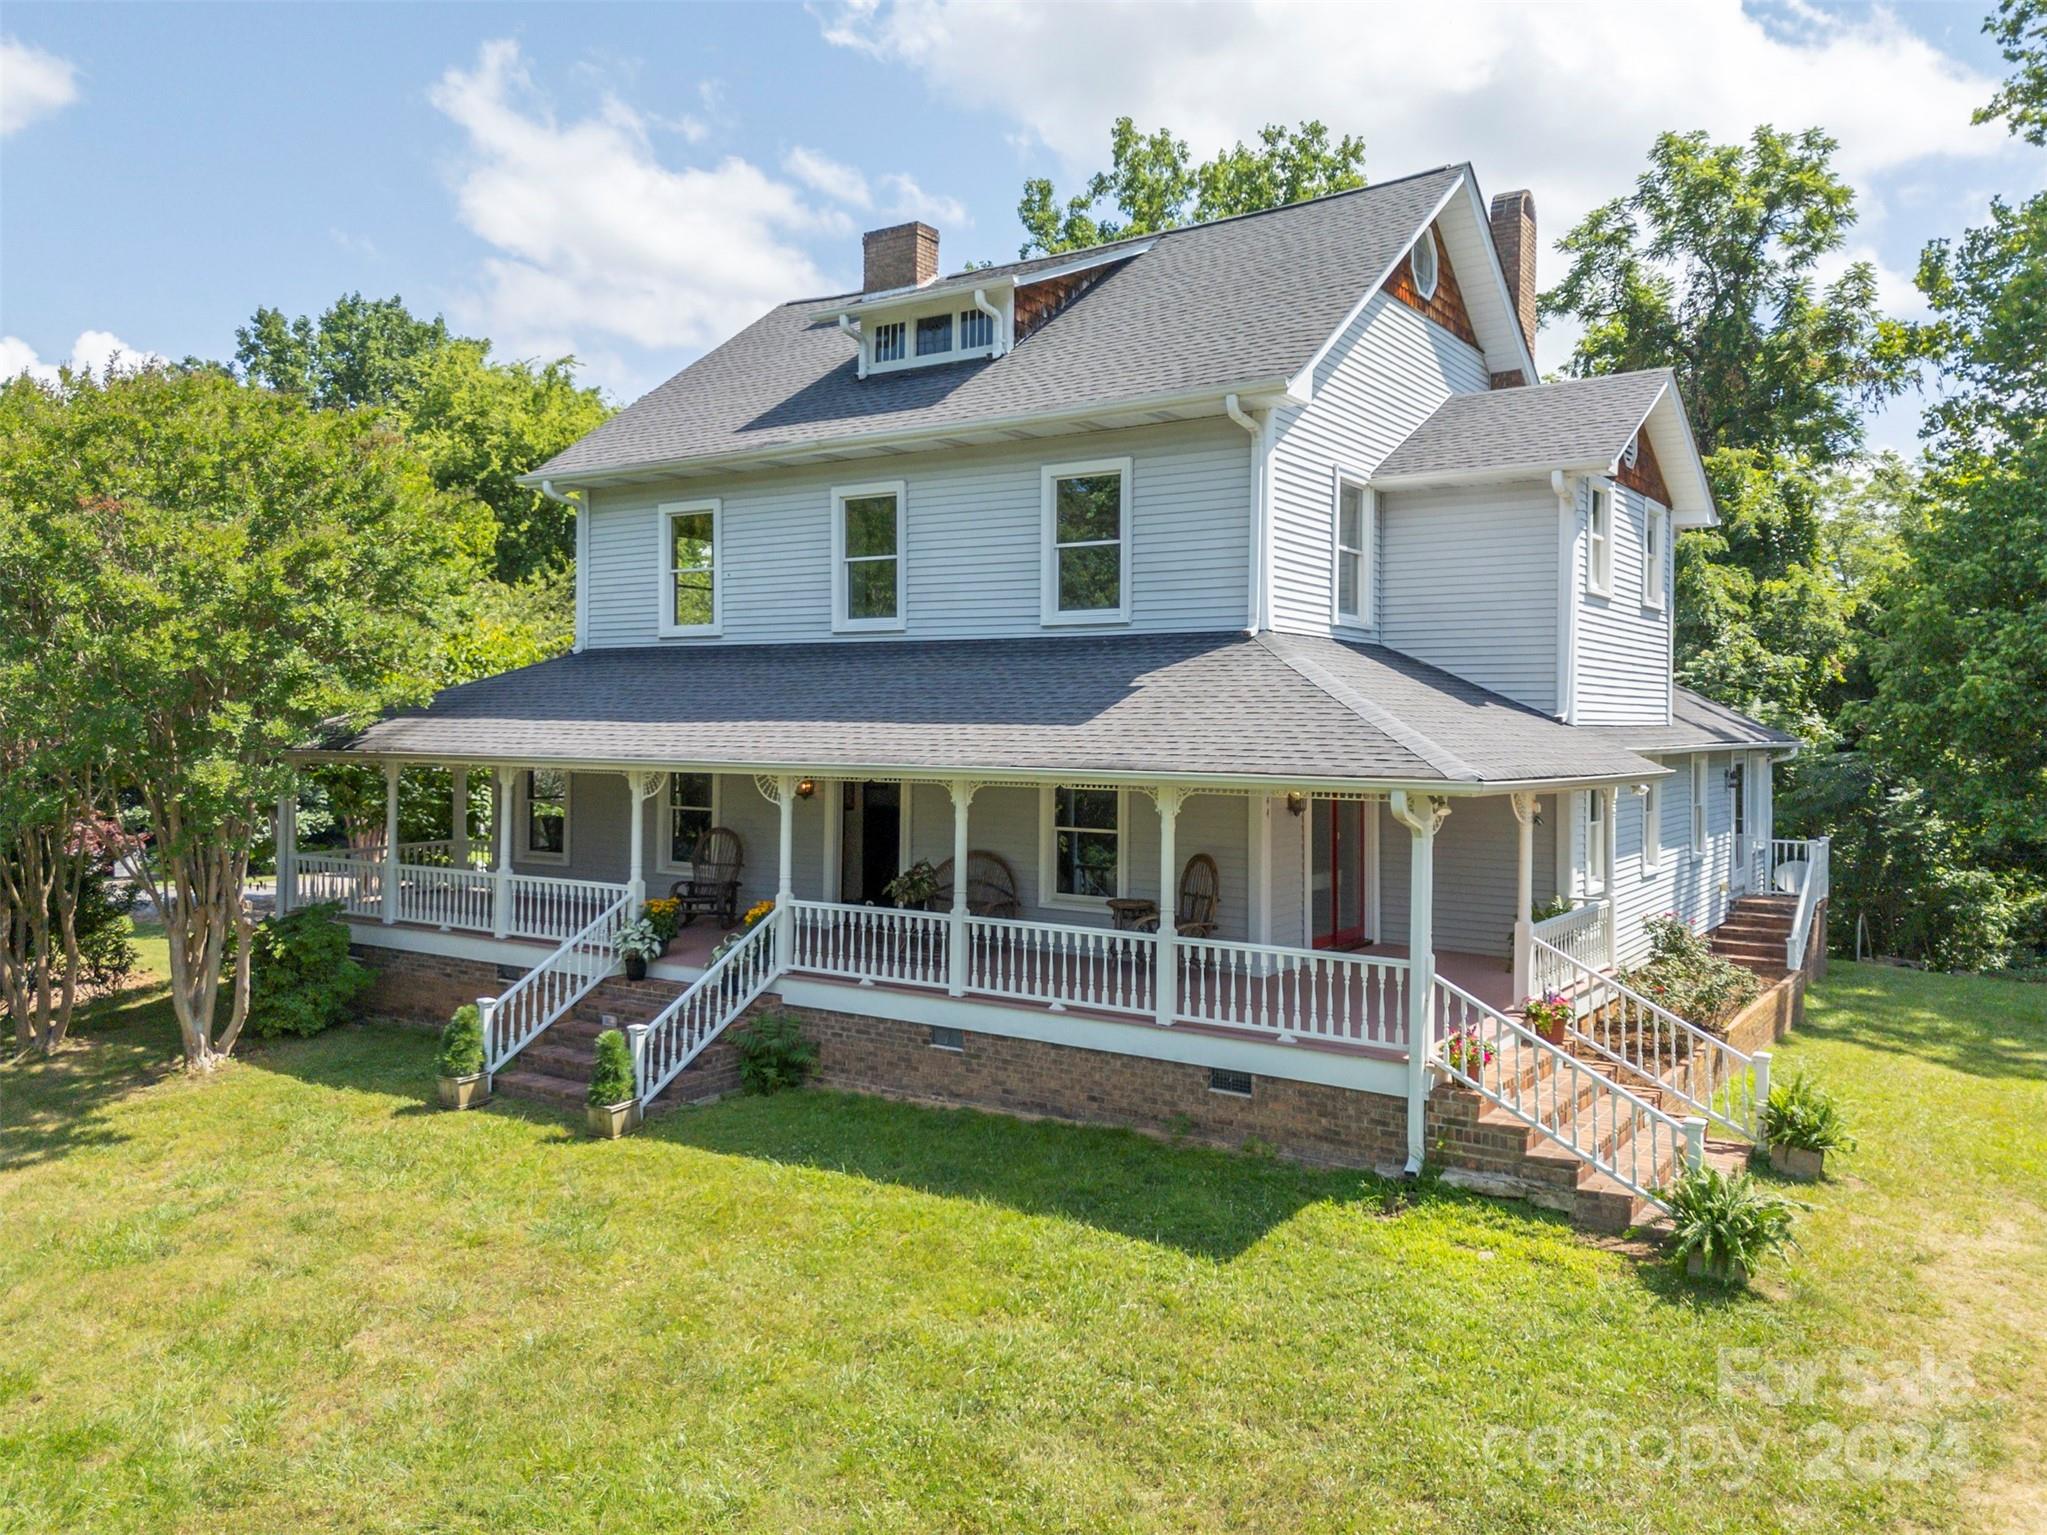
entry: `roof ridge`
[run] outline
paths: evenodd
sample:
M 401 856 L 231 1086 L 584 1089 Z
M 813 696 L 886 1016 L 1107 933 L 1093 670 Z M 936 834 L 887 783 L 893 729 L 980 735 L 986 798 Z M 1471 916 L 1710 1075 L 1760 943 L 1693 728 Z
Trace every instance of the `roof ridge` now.
M 1253 641 L 1364 722 L 1407 749 L 1449 778 L 1480 782 L 1483 776 L 1468 762 L 1350 686 L 1317 661 L 1283 650 L 1276 633 L 1262 632 L 1253 637 Z

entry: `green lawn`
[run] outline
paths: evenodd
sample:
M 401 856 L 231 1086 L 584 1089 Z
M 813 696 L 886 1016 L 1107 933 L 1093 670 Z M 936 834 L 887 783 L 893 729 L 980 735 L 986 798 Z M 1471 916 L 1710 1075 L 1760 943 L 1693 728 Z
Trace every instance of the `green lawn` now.
M 1378 1181 L 1097 1131 L 808 1093 L 669 1114 L 619 1144 L 583 1141 L 561 1117 L 505 1105 L 462 1116 L 430 1111 L 430 1038 L 376 1026 L 258 1051 L 211 1082 L 166 1072 L 175 1038 L 159 995 L 144 990 L 100 1007 L 56 1062 L 0 1067 L 0 1530 L 1020 1530 L 1721 1531 L 2031 1528 L 2046 1495 L 2037 1451 L 2047 1414 L 2047 988 L 1839 966 L 1778 1069 L 1810 1064 L 1850 1099 L 1864 1142 L 1802 1223 L 1804 1255 L 1747 1297 L 1724 1297 L 1531 1209 L 1425 1187 L 1400 1207 Z

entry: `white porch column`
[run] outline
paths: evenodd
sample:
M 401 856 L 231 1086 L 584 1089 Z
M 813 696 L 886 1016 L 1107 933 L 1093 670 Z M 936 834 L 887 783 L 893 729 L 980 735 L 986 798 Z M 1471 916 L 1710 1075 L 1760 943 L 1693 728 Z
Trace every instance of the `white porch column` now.
M 450 769 L 451 781 L 451 864 L 456 870 L 467 871 L 470 867 L 469 799 L 471 782 L 471 769 L 465 764 Z
M 1618 935 L 1619 925 L 1616 876 L 1618 832 L 1617 805 L 1618 787 L 1609 787 L 1601 791 L 1605 800 L 1604 810 L 1606 825 L 1603 877 L 1603 890 L 1606 907 L 1606 968 L 1610 972 L 1618 967 Z
M 775 780 L 779 817 L 778 882 L 776 901 L 777 939 L 777 969 L 787 971 L 793 959 L 793 862 L 795 779 L 786 773 Z
M 1411 830 L 1410 871 L 1409 940 L 1407 1173 L 1420 1173 L 1425 1153 L 1425 1107 L 1429 1084 L 1427 1069 L 1433 1054 L 1435 966 L 1433 947 L 1433 843 L 1442 820 L 1449 812 L 1446 803 L 1396 790 L 1389 801 L 1393 815 Z
M 289 911 L 296 903 L 296 876 L 297 788 L 295 779 L 291 787 L 280 793 L 277 806 L 275 833 L 276 859 L 276 912 L 281 915 Z
M 1510 802 L 1517 824 L 1517 873 L 1516 918 L 1513 931 L 1513 990 L 1516 1003 L 1532 995 L 1533 954 L 1532 890 L 1533 832 L 1539 798 L 1532 792 L 1510 794 Z
M 507 938 L 512 914 L 513 876 L 514 820 L 516 769 L 501 767 L 496 771 L 493 796 L 493 809 L 498 831 L 498 850 L 494 896 L 493 933 L 499 939 Z
M 1161 1026 L 1171 1027 L 1177 1010 L 1177 943 L 1176 932 L 1178 869 L 1176 845 L 1176 821 L 1187 791 L 1162 786 L 1155 791 L 1155 802 L 1159 819 L 1159 918 L 1156 936 L 1155 982 L 1156 1019 Z
M 1247 800 L 1250 839 L 1251 921 L 1251 939 L 1254 944 L 1268 947 L 1272 941 L 1272 822 L 1273 798 L 1260 792 Z M 1258 962 L 1259 973 L 1264 973 L 1268 967 L 1269 956 L 1260 955 Z
M 968 974 L 968 865 L 970 853 L 970 806 L 978 785 L 956 778 L 948 783 L 954 811 L 953 861 L 953 883 L 949 931 L 948 993 L 955 997 L 964 995 Z
M 398 895 L 398 861 L 400 763 L 388 760 L 385 766 L 386 791 L 384 869 L 381 921 L 388 926 L 396 921 Z

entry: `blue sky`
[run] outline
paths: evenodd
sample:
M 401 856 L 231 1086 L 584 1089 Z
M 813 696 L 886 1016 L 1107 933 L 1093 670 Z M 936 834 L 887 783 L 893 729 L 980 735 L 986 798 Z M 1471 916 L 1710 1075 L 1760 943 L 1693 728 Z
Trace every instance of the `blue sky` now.
M 1115 114 L 1174 127 L 1204 154 L 1271 121 L 1313 115 L 1367 140 L 1369 172 L 1381 179 L 1468 157 L 1487 191 L 1532 187 L 1547 238 L 1629 182 L 1658 128 L 1699 126 L 1729 138 L 1764 120 L 1832 130 L 1864 208 L 1853 253 L 1876 261 L 1895 310 L 1914 309 L 1909 278 L 1923 242 L 1978 222 L 1990 194 L 2023 195 L 2047 180 L 2047 158 L 1966 121 L 2003 70 L 1979 29 L 1983 6 L 1493 6 L 1041 6 L 910 4 L 695 6 L 61 6 L 9 0 L 0 31 L 0 370 L 102 359 L 109 349 L 226 357 L 237 325 L 259 304 L 315 313 L 345 290 L 397 294 L 518 356 L 572 352 L 613 396 L 630 400 L 777 300 L 857 284 L 859 230 L 917 215 L 941 227 L 945 265 L 1015 254 L 1021 178 L 1050 172 L 1065 191 L 1099 161 Z M 1910 447 L 1916 406 L 1877 422 L 1874 442 Z M 1541 361 L 1556 366 L 1572 338 L 1546 331 Z

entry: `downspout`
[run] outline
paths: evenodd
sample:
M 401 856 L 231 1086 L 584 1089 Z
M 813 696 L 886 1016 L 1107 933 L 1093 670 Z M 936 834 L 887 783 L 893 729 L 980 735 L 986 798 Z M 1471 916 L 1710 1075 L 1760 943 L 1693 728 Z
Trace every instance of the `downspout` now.
M 1559 505 L 1559 583 L 1556 717 L 1566 724 L 1575 723 L 1580 588 L 1576 568 L 1577 527 L 1574 481 L 1562 469 L 1551 470 L 1551 485 Z
M 1266 587 L 1265 571 L 1267 548 L 1264 487 L 1267 469 L 1268 442 L 1261 423 L 1241 408 L 1237 394 L 1231 392 L 1225 396 L 1224 407 L 1228 416 L 1251 435 L 1251 498 L 1249 524 L 1247 615 L 1246 633 L 1255 636 L 1270 625 L 1265 601 Z
M 1009 335 L 1003 312 L 988 301 L 984 289 L 976 288 L 973 294 L 973 302 L 976 308 L 991 317 L 995 341 L 993 355 L 999 357 L 1007 353 L 1011 339 Z
M 842 313 L 836 318 L 840 331 L 856 343 L 856 376 L 864 381 L 867 371 L 867 362 L 864 341 L 860 329 L 848 315 Z
M 589 532 L 587 511 L 588 493 L 586 489 L 580 503 L 574 496 L 556 491 L 552 479 L 543 479 L 539 486 L 541 494 L 547 499 L 569 507 L 575 512 L 576 560 L 573 651 L 580 652 L 585 648 L 587 620 L 587 579 Z

